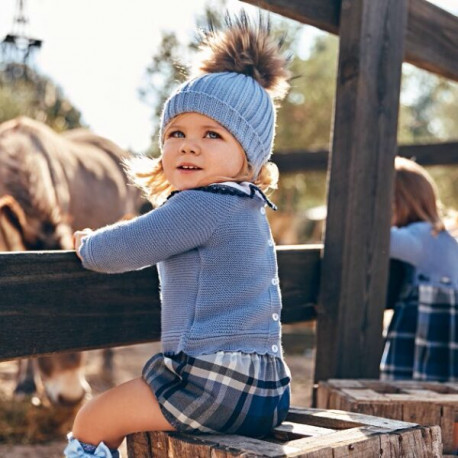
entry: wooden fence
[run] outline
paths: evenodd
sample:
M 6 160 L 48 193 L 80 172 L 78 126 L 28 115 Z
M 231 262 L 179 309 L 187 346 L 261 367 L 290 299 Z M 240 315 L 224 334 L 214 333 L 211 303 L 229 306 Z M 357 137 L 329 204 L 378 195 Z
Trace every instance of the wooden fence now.
M 401 70 L 403 60 L 458 82 L 458 18 L 423 0 L 246 0 L 259 6 L 339 35 L 339 60 L 332 146 L 328 164 L 329 175 L 328 208 L 324 249 L 300 247 L 278 249 L 280 276 L 284 299 L 284 323 L 318 317 L 316 379 L 376 377 L 382 345 L 381 322 L 386 296 L 393 162 L 397 150 L 396 139 Z M 157 295 L 157 279 L 153 268 L 122 275 L 105 276 L 83 270 L 73 252 L 56 253 L 20 253 L 0 254 L 0 360 L 50 353 L 61 350 L 84 349 L 120 345 L 159 339 L 160 313 Z M 455 156 L 455 146 L 443 145 L 444 155 Z M 321 156 L 321 168 L 327 159 Z
M 160 309 L 157 272 L 155 267 L 129 273 L 108 275 L 85 270 L 74 252 L 34 252 L 0 253 L 0 361 L 28 356 L 37 356 L 65 350 L 83 350 L 160 340 Z M 278 247 L 279 273 L 284 303 L 282 318 L 285 323 L 308 320 L 316 318 L 315 306 L 318 293 L 321 246 Z

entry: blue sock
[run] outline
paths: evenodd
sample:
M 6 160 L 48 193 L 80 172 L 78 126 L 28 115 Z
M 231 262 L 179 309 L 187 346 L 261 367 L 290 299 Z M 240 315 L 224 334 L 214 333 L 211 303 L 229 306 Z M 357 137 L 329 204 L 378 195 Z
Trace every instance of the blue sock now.
M 79 441 L 84 451 L 90 454 L 94 454 L 95 451 L 97 447 L 91 444 L 89 444 Z M 113 458 L 119 458 L 120 455 L 119 454 L 118 450 L 114 450 L 110 449 L 110 450 L 112 457 Z
M 96 455 L 94 454 L 99 446 L 103 448 L 106 452 L 110 452 L 112 458 L 120 458 L 120 453 L 116 450 L 108 449 L 105 444 L 102 443 L 97 446 L 79 441 L 70 433 L 68 436 L 69 444 L 65 451 L 67 457 L 67 452 L 71 453 L 71 456 L 76 456 L 75 453 L 78 453 L 78 456 Z M 100 456 L 98 452 L 96 456 Z M 105 452 L 102 456 L 106 456 Z

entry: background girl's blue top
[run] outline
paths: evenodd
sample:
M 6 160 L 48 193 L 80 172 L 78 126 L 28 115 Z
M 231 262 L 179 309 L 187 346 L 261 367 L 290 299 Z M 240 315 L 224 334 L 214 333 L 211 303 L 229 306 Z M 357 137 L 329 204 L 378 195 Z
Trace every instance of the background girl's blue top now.
M 424 281 L 437 286 L 441 284 L 449 284 L 458 288 L 458 242 L 446 231 L 442 231 L 435 235 L 432 234 L 432 225 L 427 222 L 417 222 L 404 227 L 399 228 L 395 227 L 391 228 L 390 253 L 390 257 L 396 259 L 412 264 L 415 268 L 416 274 L 412 280 L 414 284 Z

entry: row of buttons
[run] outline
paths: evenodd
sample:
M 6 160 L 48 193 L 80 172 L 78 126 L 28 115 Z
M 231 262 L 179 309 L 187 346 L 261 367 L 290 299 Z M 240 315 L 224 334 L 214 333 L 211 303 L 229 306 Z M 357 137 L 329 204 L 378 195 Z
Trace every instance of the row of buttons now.
M 273 313 L 271 318 L 275 321 L 278 321 L 280 318 L 278 313 Z M 274 277 L 271 281 L 272 285 L 276 286 L 277 284 L 278 286 L 279 282 L 278 278 Z M 277 353 L 279 350 L 278 346 L 274 344 L 271 348 L 274 353 Z M 266 214 L 266 211 L 264 207 L 260 207 L 260 213 L 264 215 Z M 272 247 L 273 245 L 274 247 L 274 243 L 272 239 L 268 239 L 268 245 Z

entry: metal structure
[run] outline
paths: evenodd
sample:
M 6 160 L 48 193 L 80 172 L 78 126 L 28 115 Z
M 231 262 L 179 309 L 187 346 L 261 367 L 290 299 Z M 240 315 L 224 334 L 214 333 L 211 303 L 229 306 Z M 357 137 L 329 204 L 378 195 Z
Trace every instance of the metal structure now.
M 25 0 L 16 0 L 16 11 L 13 20 L 13 24 L 11 32 L 6 35 L 0 44 L 1 50 L 1 61 L 3 64 L 12 63 L 20 63 L 26 65 L 30 65 L 34 55 L 42 46 L 42 40 L 40 39 L 31 37 L 28 32 L 29 26 L 29 19 L 26 13 L 25 6 Z

